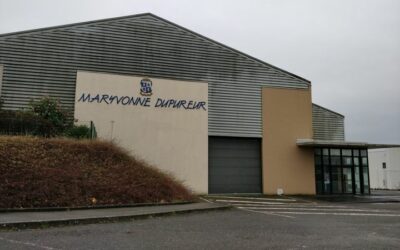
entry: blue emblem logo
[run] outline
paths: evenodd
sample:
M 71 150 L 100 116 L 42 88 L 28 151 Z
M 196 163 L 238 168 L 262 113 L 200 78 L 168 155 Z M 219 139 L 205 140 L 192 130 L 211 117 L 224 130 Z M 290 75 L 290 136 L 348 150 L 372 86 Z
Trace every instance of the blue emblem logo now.
M 151 96 L 152 94 L 152 81 L 150 79 L 146 78 L 145 78 L 140 81 L 141 88 L 140 89 L 140 94 L 143 96 Z

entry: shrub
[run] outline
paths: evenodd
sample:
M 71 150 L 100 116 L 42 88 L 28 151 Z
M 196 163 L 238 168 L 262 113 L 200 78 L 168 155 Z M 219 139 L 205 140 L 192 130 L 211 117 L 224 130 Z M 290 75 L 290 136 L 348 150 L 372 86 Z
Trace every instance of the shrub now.
M 67 137 L 79 139 L 89 139 L 93 136 L 91 134 L 91 130 L 88 126 L 84 125 L 73 125 L 72 127 L 68 128 L 65 132 L 65 136 Z
M 15 136 L 0 136 L 0 207 L 5 208 L 75 206 L 125 204 L 153 202 L 164 202 L 190 200 L 194 198 L 185 187 L 171 177 L 150 166 L 142 161 L 130 156 L 122 149 L 111 143 L 94 140 L 79 140 Z
M 1 110 L 2 102 L 0 98 L 0 134 L 11 135 L 31 135 L 47 137 L 52 137 L 62 135 L 73 138 L 81 139 L 86 138 L 96 138 L 96 132 L 93 124 L 91 121 L 91 128 L 85 125 L 74 125 L 70 119 L 67 112 L 61 106 L 58 100 L 50 97 L 44 97 L 36 101 L 31 101 L 29 109 L 25 110 Z
M 71 120 L 68 120 L 68 113 L 61 107 L 60 103 L 57 99 L 49 97 L 44 97 L 36 101 L 32 101 L 30 104 L 30 111 L 40 117 L 44 120 L 48 121 L 52 126 L 52 130 L 48 131 L 48 134 L 52 136 L 58 135 L 63 133 L 68 127 L 72 126 Z
M 50 136 L 50 131 L 54 131 L 53 125 L 48 121 L 36 115 L 31 112 L 23 111 L 0 110 L 0 134 L 13 135 L 37 135 L 46 137 Z

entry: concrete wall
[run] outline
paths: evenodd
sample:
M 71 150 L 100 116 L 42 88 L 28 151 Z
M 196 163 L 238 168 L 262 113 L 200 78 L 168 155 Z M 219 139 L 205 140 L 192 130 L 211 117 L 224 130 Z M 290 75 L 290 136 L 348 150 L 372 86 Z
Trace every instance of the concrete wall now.
M 312 149 L 302 149 L 296 146 L 296 139 L 311 139 L 313 135 L 312 126 L 312 112 L 311 89 L 262 88 L 263 134 L 262 150 L 263 158 L 263 192 L 267 194 L 276 194 L 278 189 L 283 189 L 284 194 L 315 194 L 314 158 Z
M 370 179 L 372 189 L 400 189 L 400 148 L 388 148 L 384 149 L 378 149 L 368 150 L 369 163 Z M 384 161 L 386 164 L 386 170 L 382 167 Z
M 115 100 L 108 104 L 104 100 L 100 103 L 96 98 L 93 102 L 79 100 L 83 93 L 93 95 L 109 95 L 147 98 L 140 95 L 140 82 L 144 77 L 85 72 L 79 71 L 77 75 L 75 102 L 75 116 L 80 122 L 93 120 L 99 137 L 108 140 L 112 140 L 129 150 L 131 154 L 136 156 L 164 171 L 170 173 L 194 191 L 198 193 L 208 193 L 208 84 L 203 82 L 191 82 L 151 78 L 153 84 L 150 99 L 148 106 L 117 104 Z M 206 102 L 205 108 L 193 109 L 166 107 L 155 107 L 158 98 L 167 99 L 202 101 Z

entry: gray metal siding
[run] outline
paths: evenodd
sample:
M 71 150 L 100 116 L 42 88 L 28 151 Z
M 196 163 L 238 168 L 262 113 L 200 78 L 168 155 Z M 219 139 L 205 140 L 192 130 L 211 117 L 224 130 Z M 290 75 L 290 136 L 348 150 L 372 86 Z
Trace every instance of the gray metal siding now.
M 341 115 L 320 106 L 313 104 L 312 108 L 313 126 L 313 139 L 322 140 L 339 140 L 344 141 L 345 139 L 344 120 L 344 116 Z
M 261 163 L 261 140 L 256 138 L 214 137 L 209 137 L 209 193 L 262 193 Z
M 17 109 L 26 107 L 30 99 L 46 95 L 57 97 L 72 112 L 74 108 L 74 100 L 76 76 L 77 70 L 81 70 L 187 80 L 204 81 L 209 83 L 209 134 L 224 136 L 262 137 L 261 112 L 261 86 L 306 88 L 310 85 L 306 80 L 245 55 L 150 14 L 129 17 L 125 17 L 14 34 L 0 36 L 0 64 L 4 64 L 4 72 L 2 94 L 5 109 Z
M 1 97 L 2 84 L 3 74 L 3 65 L 0 65 L 0 97 Z M 0 98 L 0 108 L 2 104 L 2 99 Z

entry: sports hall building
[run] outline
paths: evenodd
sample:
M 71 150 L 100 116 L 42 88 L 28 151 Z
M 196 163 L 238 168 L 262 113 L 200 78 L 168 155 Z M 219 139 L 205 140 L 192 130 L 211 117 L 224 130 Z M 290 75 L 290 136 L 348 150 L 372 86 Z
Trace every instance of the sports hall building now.
M 369 194 L 368 158 L 367 149 L 387 146 L 345 141 L 344 116 L 328 109 L 312 103 L 312 86 L 310 81 L 217 42 L 152 14 L 141 14 L 0 35 L 0 96 L 3 102 L 3 108 L 14 110 L 26 107 L 30 100 L 46 96 L 58 98 L 78 122 L 93 121 L 99 137 L 116 142 L 134 155 L 173 175 L 197 193 L 330 194 Z

